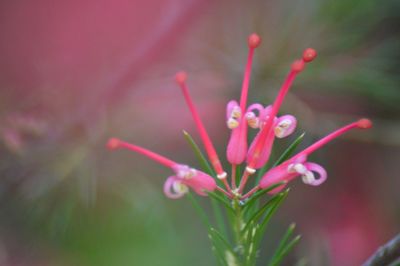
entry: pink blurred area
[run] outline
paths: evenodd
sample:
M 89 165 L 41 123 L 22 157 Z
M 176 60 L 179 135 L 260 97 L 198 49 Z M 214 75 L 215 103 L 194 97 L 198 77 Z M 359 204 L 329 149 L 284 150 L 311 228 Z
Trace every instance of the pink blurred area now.
M 0 45 L 1 58 L 2 86 L 7 85 L 14 89 L 30 89 L 34 87 L 46 87 L 49 93 L 59 90 L 79 92 L 99 90 L 113 86 L 125 75 L 136 76 L 153 62 L 171 51 L 174 44 L 179 41 L 182 34 L 199 13 L 199 9 L 204 7 L 205 1 L 178 1 L 174 0 L 160 1 L 129 1 L 125 0 L 111 1 L 106 0 L 94 1 L 52 1 L 40 0 L 35 2 L 29 1 L 10 1 L 1 3 L 1 20 L 0 29 L 2 33 L 2 41 Z
M 80 108 L 84 105 L 94 109 L 98 105 L 109 104 L 103 102 L 119 101 L 126 95 L 126 91 L 136 89 L 131 85 L 149 75 L 146 71 L 149 67 L 166 60 L 172 65 L 177 45 L 193 22 L 201 15 L 201 10 L 207 7 L 207 1 L 107 1 L 41 1 L 3 1 L 0 5 L 0 28 L 2 35 L 0 45 L 0 79 L 2 91 L 20 103 L 20 108 L 36 107 L 49 108 L 45 111 L 57 111 L 69 108 Z
M 34 2 L 27 1 L 2 2 L 0 8 L 0 29 L 3 41 L 0 42 L 0 81 L 5 107 L 9 104 L 16 114 L 36 112 L 54 126 L 49 129 L 68 127 L 73 131 L 82 121 L 103 119 L 102 114 L 109 109 L 118 112 L 122 101 L 124 118 L 139 121 L 144 125 L 134 124 L 134 128 L 144 129 L 147 125 L 151 126 L 156 120 L 145 118 L 157 116 L 162 111 L 181 120 L 180 124 L 170 123 L 166 126 L 162 126 L 167 139 L 178 132 L 190 122 L 189 116 L 181 116 L 184 105 L 170 104 L 181 100 L 179 92 L 172 80 L 173 75 L 182 65 L 179 61 L 178 52 L 190 29 L 204 14 L 210 5 L 210 1 L 182 1 L 178 0 L 156 1 L 64 1 L 58 2 L 42 0 Z M 13 138 L 8 132 L 7 137 L 16 148 L 17 142 L 16 133 Z M 134 100 L 127 109 L 126 98 L 129 94 Z M 207 91 L 207 84 L 200 84 L 203 93 Z M 160 72 L 157 66 L 169 65 Z M 215 76 L 210 76 L 202 80 L 215 80 Z M 202 110 L 213 110 L 206 107 Z M 130 124 L 125 120 L 122 124 Z M 215 102 L 210 104 L 215 107 Z M 145 120 L 150 120 L 148 125 Z

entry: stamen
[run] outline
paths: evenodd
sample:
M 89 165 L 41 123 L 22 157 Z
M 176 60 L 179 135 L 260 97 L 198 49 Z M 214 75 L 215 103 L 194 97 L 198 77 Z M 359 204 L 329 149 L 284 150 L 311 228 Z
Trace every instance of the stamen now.
M 107 144 L 107 147 L 111 149 L 124 148 L 146 156 L 151 159 L 167 167 L 172 168 L 177 165 L 179 165 L 177 163 L 165 157 L 160 155 L 141 147 L 122 141 L 116 138 L 110 138 Z
M 172 186 L 173 190 L 178 194 L 184 194 L 188 193 L 189 189 L 188 190 L 188 186 L 187 186 L 181 182 L 177 181 L 175 181 Z
M 182 179 L 190 179 L 198 175 L 198 174 L 197 170 L 186 165 L 179 164 L 174 166 L 173 169 L 178 177 Z
M 186 84 L 187 76 L 186 72 L 181 71 L 176 74 L 175 79 L 178 84 L 181 88 L 187 104 L 192 114 L 195 123 L 204 146 L 206 150 L 211 163 L 218 174 L 222 174 L 224 172 L 221 164 L 217 154 L 204 126 L 196 109 L 189 94 L 189 92 Z
M 241 110 L 239 106 L 235 106 L 235 108 L 234 106 L 231 114 L 231 117 L 237 119 L 241 118 L 241 114 L 242 114 Z
M 350 130 L 355 128 L 366 129 L 372 127 L 372 122 L 368 119 L 364 118 L 352 123 L 345 126 L 337 130 L 323 138 L 296 155 L 296 157 L 302 155 L 308 155 L 320 148 L 334 139 L 345 133 Z
M 188 172 L 185 176 L 186 179 L 189 179 L 197 175 L 197 170 L 193 168 L 190 168 Z
M 288 167 L 288 172 L 291 173 L 297 172 L 298 173 L 302 175 L 306 173 L 308 171 L 306 167 L 302 164 L 301 163 L 297 163 L 295 164 L 290 164 Z
M 246 119 L 248 123 L 249 126 L 255 129 L 258 128 L 259 128 L 259 120 L 257 116 L 256 116 L 254 112 L 247 112 L 246 115 Z
M 241 97 L 240 102 L 240 107 L 243 114 L 245 112 L 248 93 L 250 79 L 252 62 L 254 53 L 254 49 L 258 47 L 259 46 L 261 42 L 261 38 L 257 34 L 253 33 L 248 38 L 248 42 L 249 50 L 247 62 L 245 69 L 244 77 L 242 85 Z
M 291 126 L 292 122 L 292 121 L 288 119 L 284 119 L 286 120 L 281 121 L 274 129 L 276 137 L 281 138 L 283 138 L 285 135 L 287 129 Z
M 180 182 L 177 180 L 176 180 L 174 176 L 172 176 L 168 178 L 164 184 L 164 188 L 163 188 L 165 195 L 169 198 L 174 199 L 178 199 L 184 196 L 185 193 L 187 193 L 183 187 L 180 186 L 186 186 Z
M 227 122 L 227 127 L 230 129 L 234 129 L 238 127 L 239 126 L 239 122 L 235 119 L 233 118 L 229 118 Z
M 311 184 L 315 182 L 315 178 L 314 174 L 310 171 L 306 171 L 302 176 L 302 181 L 306 184 Z

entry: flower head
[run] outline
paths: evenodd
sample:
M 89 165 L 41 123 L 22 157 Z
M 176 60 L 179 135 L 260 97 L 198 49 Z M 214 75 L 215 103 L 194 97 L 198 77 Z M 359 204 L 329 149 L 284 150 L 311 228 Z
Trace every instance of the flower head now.
M 179 86 L 190 111 L 209 160 L 216 174 L 215 178 L 220 180 L 225 188 L 218 186 L 214 178 L 207 174 L 183 164 L 179 164 L 169 159 L 141 147 L 127 143 L 115 138 L 110 139 L 107 145 L 110 149 L 125 148 L 141 154 L 171 169 L 175 174 L 167 178 L 164 187 L 164 193 L 170 198 L 180 198 L 191 189 L 196 193 L 203 196 L 207 195 L 207 191 L 218 190 L 230 198 L 246 199 L 259 189 L 264 189 L 272 185 L 283 182 L 281 186 L 274 189 L 272 193 L 278 192 L 290 181 L 297 177 L 301 176 L 304 183 L 316 186 L 321 184 L 327 179 L 327 173 L 323 167 L 307 160 L 309 155 L 327 143 L 353 128 L 369 128 L 373 124 L 367 119 L 362 119 L 337 130 L 279 165 L 271 169 L 264 174 L 259 183 L 244 195 L 242 193 L 250 176 L 268 162 L 275 139 L 287 137 L 295 131 L 297 124 L 296 118 L 291 115 L 277 115 L 282 103 L 297 75 L 305 68 L 306 64 L 314 60 L 318 54 L 311 48 L 305 49 L 301 59 L 294 61 L 286 78 L 273 104 L 265 106 L 259 103 L 254 103 L 247 106 L 248 93 L 252 63 L 255 49 L 261 44 L 261 38 L 256 34 L 251 34 L 248 39 L 249 51 L 243 79 L 240 101 L 232 100 L 228 102 L 226 109 L 226 123 L 231 132 L 226 151 L 227 161 L 232 165 L 231 186 L 227 180 L 228 176 L 223 167 L 220 159 L 190 96 L 187 84 L 187 74 L 182 70 L 175 75 L 175 80 Z M 247 140 L 248 127 L 259 131 L 248 148 Z M 246 164 L 238 188 L 236 182 L 238 165 Z

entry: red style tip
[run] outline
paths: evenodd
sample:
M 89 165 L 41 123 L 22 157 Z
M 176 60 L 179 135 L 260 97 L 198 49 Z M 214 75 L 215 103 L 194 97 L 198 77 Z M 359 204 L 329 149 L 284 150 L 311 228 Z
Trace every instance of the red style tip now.
M 298 60 L 294 61 L 291 67 L 292 71 L 297 72 L 295 73 L 301 72 L 304 68 L 305 65 L 303 60 Z
M 110 138 L 107 143 L 106 145 L 108 149 L 113 150 L 119 148 L 120 146 L 121 141 L 119 139 L 115 138 Z
M 317 56 L 317 54 L 316 50 L 315 50 L 311 48 L 306 48 L 308 49 L 304 50 L 303 54 L 303 58 L 304 62 L 308 63 L 309 62 L 313 61 Z
M 361 118 L 358 122 L 357 120 L 357 127 L 363 129 L 368 129 L 372 127 L 372 123 L 371 120 L 364 118 L 362 120 Z
M 175 76 L 175 81 L 180 85 L 186 82 L 187 78 L 187 73 L 184 71 L 179 71 Z
M 254 33 L 252 34 L 248 37 L 248 44 L 250 48 L 257 48 L 261 43 L 261 37 L 257 34 Z

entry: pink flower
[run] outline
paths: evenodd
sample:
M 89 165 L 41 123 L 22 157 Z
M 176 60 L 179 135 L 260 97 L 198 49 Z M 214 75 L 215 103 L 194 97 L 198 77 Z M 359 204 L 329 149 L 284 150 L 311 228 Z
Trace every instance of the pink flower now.
M 279 109 L 297 74 L 304 70 L 305 64 L 314 60 L 317 55 L 316 51 L 310 47 L 304 51 L 302 59 L 296 61 L 291 65 L 291 70 L 282 86 L 278 95 L 274 103 L 267 112 L 262 119 L 262 123 L 260 132 L 254 140 L 252 144 L 251 152 L 248 153 L 247 158 L 247 167 L 250 173 L 251 172 L 263 166 L 268 161 L 274 137 L 274 132 L 278 132 L 278 136 L 283 137 L 292 133 L 296 125 L 296 121 L 294 117 L 290 116 L 286 116 L 283 118 L 284 122 L 276 119 Z
M 261 38 L 256 34 L 251 34 L 248 39 L 249 52 L 242 85 L 242 89 L 240 101 L 240 105 L 234 100 L 230 101 L 227 106 L 227 125 L 232 131 L 230 139 L 228 143 L 227 150 L 227 158 L 229 162 L 233 165 L 239 165 L 245 160 L 247 152 L 247 122 L 245 117 L 247 100 L 249 86 L 250 80 L 251 69 L 254 51 L 261 43 Z
M 214 191 L 217 186 L 215 180 L 210 176 L 200 171 L 185 165 L 179 164 L 169 159 L 141 147 L 131 144 L 125 142 L 115 138 L 111 138 L 107 143 L 107 147 L 112 150 L 120 148 L 125 148 L 146 156 L 151 159 L 169 168 L 175 172 L 175 175 L 168 177 L 164 185 L 164 192 L 167 197 L 174 199 L 180 198 L 181 197 L 188 192 L 189 187 L 193 189 L 198 194 L 205 197 L 207 191 Z
M 256 170 L 262 167 L 268 161 L 271 151 L 276 131 L 279 137 L 283 137 L 292 133 L 296 125 L 296 119 L 292 116 L 285 116 L 285 122 L 279 120 L 277 116 L 279 109 L 297 74 L 301 72 L 304 68 L 306 63 L 310 62 L 316 58 L 317 54 L 315 50 L 310 47 L 303 52 L 303 57 L 299 60 L 294 61 L 292 65 L 289 73 L 281 88 L 275 101 L 272 106 L 272 107 L 264 109 L 264 111 L 258 119 L 259 126 L 261 129 L 253 141 L 247 154 L 247 159 L 246 161 L 247 165 L 239 186 L 239 192 L 242 192 L 250 175 L 254 174 Z M 251 114 L 247 116 L 255 116 Z
M 371 128 L 371 122 L 367 119 L 362 119 L 346 126 L 334 132 L 280 165 L 271 169 L 263 176 L 258 185 L 245 194 L 242 194 L 249 177 L 268 162 L 275 138 L 284 138 L 293 133 L 296 128 L 297 122 L 296 118 L 291 115 L 278 116 L 279 109 L 297 74 L 301 72 L 307 63 L 315 59 L 317 55 L 316 51 L 311 48 L 305 50 L 301 59 L 295 61 L 273 104 L 265 107 L 257 102 L 247 106 L 247 101 L 251 69 L 254 51 L 261 43 L 261 38 L 256 34 L 251 34 L 248 39 L 249 52 L 243 80 L 240 102 L 233 100 L 228 102 L 226 110 L 226 121 L 228 128 L 232 130 L 226 151 L 227 159 L 232 166 L 231 177 L 231 184 L 227 181 L 228 177 L 222 166 L 220 159 L 190 96 L 187 84 L 187 74 L 182 71 L 175 74 L 175 80 L 181 88 L 183 95 L 191 113 L 209 160 L 216 173 L 216 178 L 221 180 L 226 189 L 219 187 L 211 176 L 185 165 L 179 164 L 164 157 L 145 149 L 119 140 L 114 138 L 109 140 L 108 147 L 112 149 L 121 148 L 126 148 L 144 155 L 172 169 L 176 174 L 168 177 L 164 186 L 164 192 L 170 198 L 181 198 L 191 187 L 198 195 L 207 196 L 206 192 L 217 190 L 223 193 L 230 198 L 245 199 L 249 197 L 256 191 L 281 182 L 288 182 L 298 176 L 302 176 L 303 181 L 307 184 L 317 186 L 324 182 L 327 177 L 325 169 L 319 165 L 308 161 L 307 157 L 313 152 L 340 135 L 353 128 Z M 238 187 L 236 183 L 236 176 L 237 166 L 246 161 L 246 166 Z M 248 149 L 247 141 L 248 127 L 259 130 Z M 275 193 L 279 191 L 286 185 L 282 185 L 271 192 Z M 313 173 L 319 174 L 317 179 Z
M 334 139 L 348 131 L 355 128 L 366 129 L 370 128 L 372 125 L 371 121 L 367 119 L 361 119 L 358 121 L 354 122 L 339 129 L 328 135 L 281 164 L 269 170 L 261 179 L 259 185 L 263 189 L 281 182 L 288 182 L 299 176 L 301 176 L 304 183 L 315 186 L 322 184 L 327 178 L 327 174 L 324 168 L 316 163 L 308 162 L 307 158 L 312 153 Z M 285 185 L 283 185 L 270 192 L 272 193 L 276 193 L 283 189 Z M 317 173 L 319 177 L 317 179 L 314 173 Z

